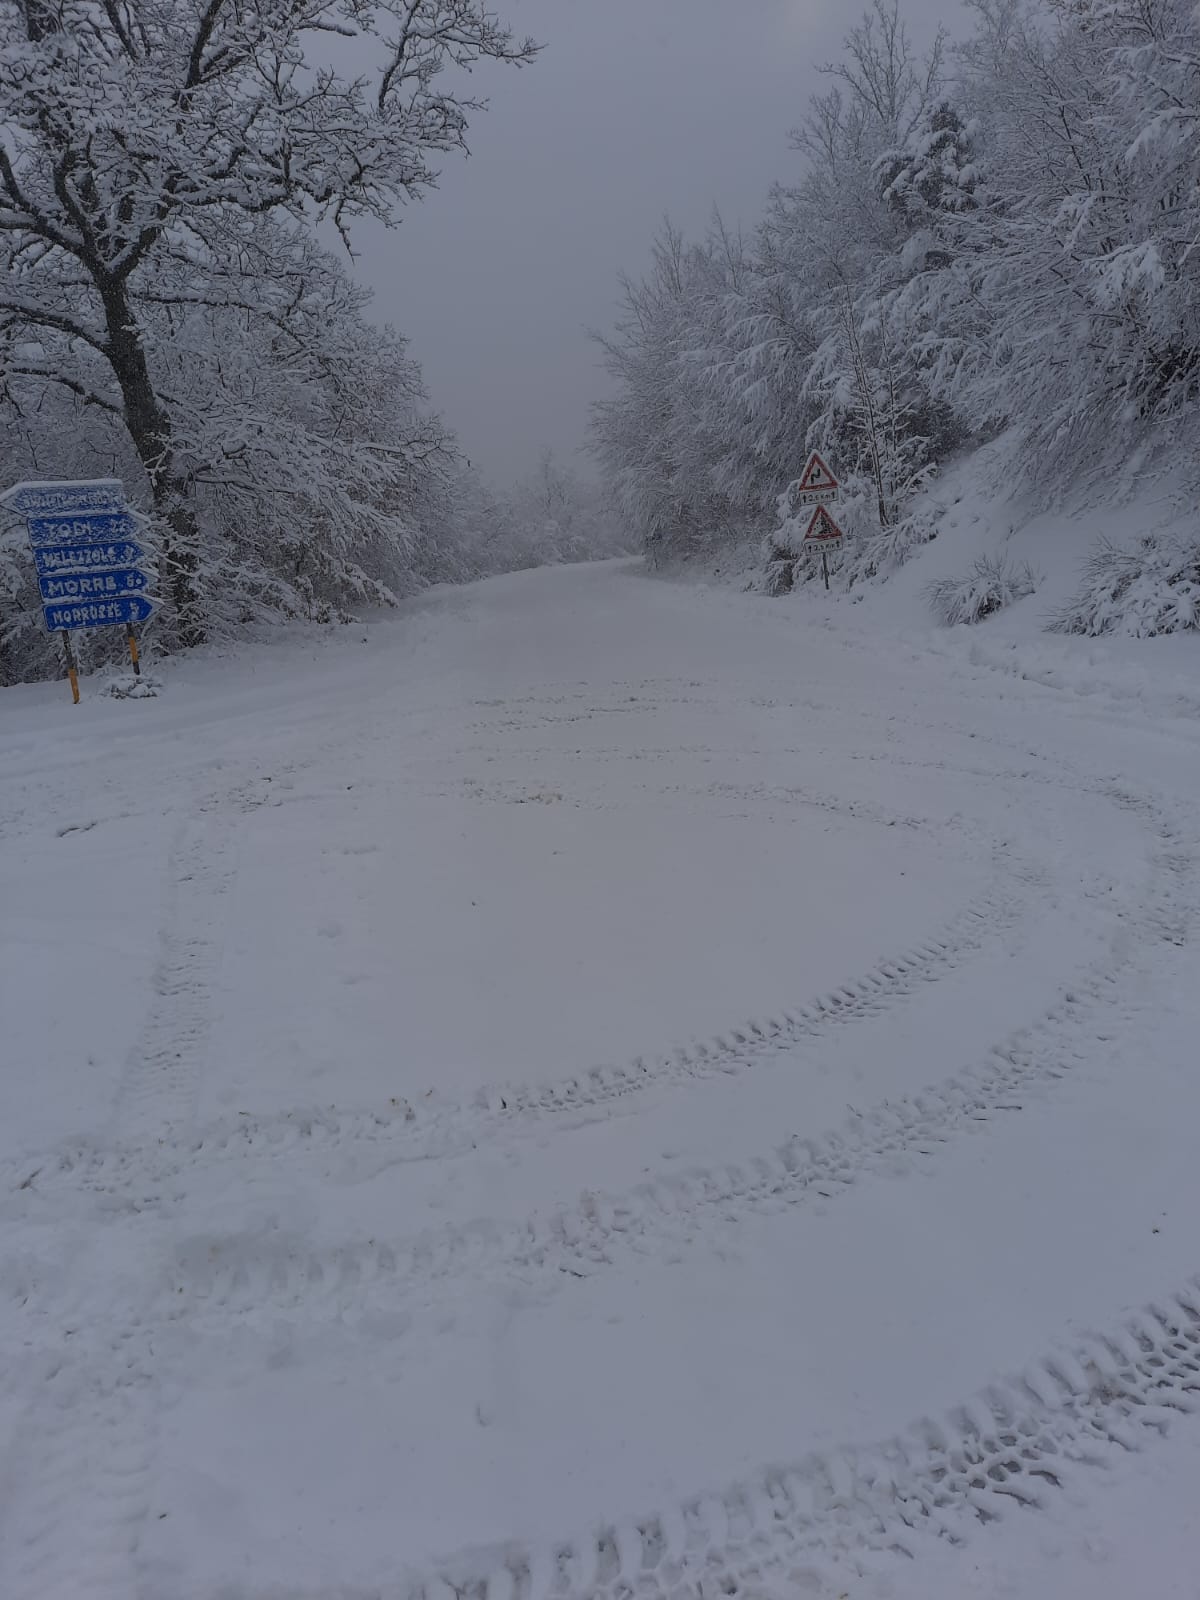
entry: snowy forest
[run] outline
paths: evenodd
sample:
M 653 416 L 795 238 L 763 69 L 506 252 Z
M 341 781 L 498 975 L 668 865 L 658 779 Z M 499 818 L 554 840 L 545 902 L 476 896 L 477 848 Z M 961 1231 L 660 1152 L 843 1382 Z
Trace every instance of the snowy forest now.
M 464 150 L 469 120 L 481 108 L 466 72 L 484 61 L 521 67 L 537 54 L 480 0 L 435 0 L 364 6 L 353 0 L 308 0 L 301 6 L 194 5 L 175 0 L 18 0 L 0 19 L 0 114 L 9 136 L 0 153 L 0 476 L 6 486 L 24 479 L 119 477 L 145 514 L 163 603 L 152 630 L 160 649 L 188 646 L 259 617 L 336 618 L 354 606 L 388 603 L 427 584 L 611 551 L 612 536 L 592 485 L 550 457 L 513 490 L 492 491 L 464 459 L 399 331 L 374 325 L 349 252 L 360 218 L 392 223 L 435 182 L 437 159 Z M 37 584 L 21 523 L 10 516 L 0 528 L 0 685 L 57 671 L 57 645 L 43 630 Z M 82 642 L 85 665 L 119 649 L 122 642 L 101 629 Z M 354 45 L 354 75 L 338 71 L 331 42 Z
M 954 27 L 918 50 L 896 0 L 873 0 L 792 136 L 798 175 L 774 188 L 754 231 L 732 231 L 718 215 L 704 238 L 689 241 L 668 222 L 655 240 L 650 273 L 624 281 L 621 320 L 601 344 L 615 390 L 594 409 L 595 445 L 623 515 L 655 562 L 704 559 L 753 542 L 761 587 L 778 594 L 820 571 L 798 545 L 806 528 L 787 497 L 811 447 L 835 465 L 843 484 L 840 586 L 886 576 L 933 533 L 920 491 L 956 453 L 1008 434 L 1012 472 L 1051 490 L 1111 482 L 1193 447 L 1200 372 L 1200 35 L 1193 0 L 973 0 Z M 1098 632 L 1101 608 L 1150 574 L 1160 631 L 1200 623 L 1200 542 L 1099 552 L 1067 629 Z M 935 598 L 951 621 L 964 598 L 952 586 Z M 992 585 L 1021 581 L 998 572 Z
M 601 485 L 550 457 L 514 489 L 490 487 L 464 458 L 399 330 L 378 327 L 354 272 L 353 229 L 362 218 L 393 225 L 434 184 L 439 160 L 462 150 L 477 111 L 471 68 L 530 65 L 539 53 L 480 0 L 315 0 L 281 9 L 169 0 L 15 0 L 0 21 L 0 112 L 9 135 L 0 155 L 0 468 L 5 486 L 23 479 L 118 476 L 145 515 L 162 603 L 151 636 L 167 651 L 267 618 L 336 619 L 439 582 L 644 547 L 655 566 L 744 550 L 763 590 L 784 593 L 816 574 L 789 491 L 810 448 L 837 464 L 845 542 L 832 561 L 840 588 L 885 577 L 934 532 L 922 491 L 955 454 L 1008 435 L 1013 470 L 1046 488 L 1111 477 L 1115 461 L 1153 465 L 1189 443 L 1200 375 L 1200 188 L 1200 33 L 1190 0 L 972 0 L 955 24 L 918 48 L 897 0 L 873 0 L 792 134 L 792 179 L 773 188 L 756 228 L 731 229 L 718 214 L 699 240 L 663 224 L 646 274 L 623 281 L 620 320 L 599 342 L 611 387 L 594 408 L 592 445 Z M 1200 545 L 1146 540 L 1138 550 L 1100 550 L 1067 628 L 1093 632 L 1119 595 L 1150 584 L 1150 632 L 1200 621 Z M 57 671 L 22 528 L 13 517 L 0 522 L 0 685 Z M 935 598 L 947 621 L 1020 589 L 1020 573 L 983 573 Z M 101 632 L 82 642 L 85 665 L 122 648 Z

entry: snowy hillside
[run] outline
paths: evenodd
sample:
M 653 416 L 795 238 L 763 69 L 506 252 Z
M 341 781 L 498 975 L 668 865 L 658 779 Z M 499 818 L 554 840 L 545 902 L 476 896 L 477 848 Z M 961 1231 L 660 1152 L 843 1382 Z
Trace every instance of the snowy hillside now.
M 435 1600 L 731 1593 L 936 1600 L 1190 1595 L 1199 1556 L 1194 1508 L 1200 1468 L 1195 1038 L 1200 691 L 1189 641 L 1024 640 L 1020 606 L 972 629 L 935 630 L 921 609 L 920 582 L 997 532 L 946 478 L 947 533 L 893 583 L 912 608 L 890 625 L 879 599 L 782 601 L 652 579 L 635 563 L 563 568 L 433 593 L 380 623 L 172 664 L 156 699 L 69 698 L 60 683 L 5 690 L 0 707 L 0 1205 L 0 1593 L 8 1600 Z
M 1084 588 L 1088 559 L 1105 543 L 1133 551 L 1142 537 L 1195 542 L 1197 534 L 1196 499 L 1185 478 L 1190 463 L 1181 463 L 1182 471 L 1153 470 L 1137 462 L 1122 470 L 1056 490 L 1043 488 L 1019 467 L 1020 442 L 1008 435 L 991 447 L 970 452 L 952 463 L 916 501 L 913 512 L 937 534 L 881 585 L 867 586 L 868 603 L 874 611 L 884 607 L 898 622 L 923 628 L 936 619 L 929 588 L 940 580 L 962 581 L 980 559 L 1002 564 L 1013 573 L 1030 572 L 1032 594 L 990 617 L 977 638 L 1036 641 Z M 1166 660 L 1191 661 L 1195 645 L 1160 640 L 1155 651 L 1126 657 L 1160 665 Z M 1116 631 L 1117 636 L 1134 632 L 1136 619 L 1130 606 Z

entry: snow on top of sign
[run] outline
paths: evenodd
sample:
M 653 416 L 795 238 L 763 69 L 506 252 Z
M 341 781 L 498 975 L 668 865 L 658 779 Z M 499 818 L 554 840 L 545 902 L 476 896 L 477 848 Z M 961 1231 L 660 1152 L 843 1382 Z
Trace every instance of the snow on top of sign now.
M 123 493 L 123 480 L 112 478 L 94 478 L 96 479 L 44 480 L 22 480 L 8 489 L 0 492 L 0 499 L 8 497 L 23 489 L 40 489 L 69 487 L 78 488 L 111 488 Z
M 125 490 L 120 480 L 110 479 L 86 480 L 28 481 L 17 484 L 0 496 L 0 501 L 24 514 L 62 510 L 66 511 L 87 509 L 116 511 L 125 509 Z
M 108 478 L 84 480 L 23 480 L 0 492 L 0 502 L 12 499 L 24 491 L 39 491 L 65 489 L 107 489 L 123 495 L 124 491 L 121 480 Z

